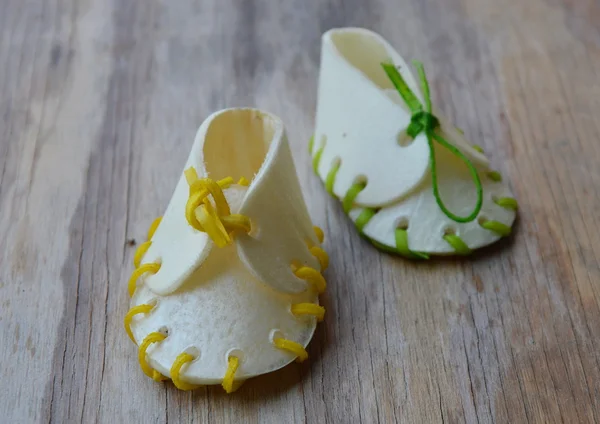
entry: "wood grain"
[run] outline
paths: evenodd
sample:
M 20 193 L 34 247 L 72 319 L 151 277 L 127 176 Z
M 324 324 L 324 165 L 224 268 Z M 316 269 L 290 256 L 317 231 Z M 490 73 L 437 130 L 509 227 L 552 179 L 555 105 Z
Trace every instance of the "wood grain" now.
M 169 422 L 330 423 L 453 422 L 598 422 L 600 418 L 600 117 L 600 7 L 595 0 L 371 0 L 290 0 L 275 2 L 264 0 L 0 0 L 0 295 L 1 423 Z M 325 228 L 331 261 L 328 293 L 322 298 L 329 313 L 310 346 L 311 360 L 247 382 L 236 394 L 227 397 L 219 387 L 188 393 L 148 380 L 137 367 L 134 348 L 121 327 L 127 307 L 126 283 L 134 250 L 153 218 L 163 213 L 190 148 L 196 128 L 208 114 L 223 107 L 253 105 L 279 114 L 287 125 L 301 182 L 315 223 Z M 377 252 L 359 236 L 310 170 L 306 143 L 312 131 L 321 33 L 331 27 L 354 25 L 374 29 L 396 45 L 404 56 L 425 61 L 436 101 L 472 139 L 485 148 L 520 200 L 520 220 L 514 237 L 470 259 L 414 263 Z

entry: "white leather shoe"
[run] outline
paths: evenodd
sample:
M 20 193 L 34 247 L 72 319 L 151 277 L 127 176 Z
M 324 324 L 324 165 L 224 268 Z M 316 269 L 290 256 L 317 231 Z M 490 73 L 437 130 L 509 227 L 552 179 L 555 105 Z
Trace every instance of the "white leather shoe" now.
M 415 80 L 403 58 L 378 34 L 359 28 L 332 29 L 323 35 L 315 134 L 310 144 L 314 170 L 324 182 L 328 191 L 343 201 L 345 210 L 363 234 L 379 247 L 409 257 L 426 258 L 430 255 L 469 254 L 472 250 L 488 245 L 509 234 L 516 215 L 517 203 L 501 180 L 501 175 L 491 169 L 488 160 L 481 149 L 468 143 L 463 134 L 436 110 L 431 108 L 424 71 Z
M 327 267 L 328 256 L 320 247 L 323 233 L 312 226 L 300 188 L 283 124 L 276 116 L 254 109 L 226 109 L 211 115 L 199 129 L 187 163 L 164 215 L 149 231 L 149 241 L 139 246 L 134 259 L 135 270 L 130 281 L 131 308 L 125 319 L 125 326 L 130 337 L 140 346 L 139 359 L 145 373 L 156 380 L 171 378 L 180 389 L 194 389 L 197 385 L 220 384 L 230 393 L 245 379 L 279 369 L 294 360 L 304 360 L 307 356 L 305 348 L 311 339 L 317 322 L 323 318 L 324 310 L 318 303 L 318 294 L 326 288 L 321 272 Z

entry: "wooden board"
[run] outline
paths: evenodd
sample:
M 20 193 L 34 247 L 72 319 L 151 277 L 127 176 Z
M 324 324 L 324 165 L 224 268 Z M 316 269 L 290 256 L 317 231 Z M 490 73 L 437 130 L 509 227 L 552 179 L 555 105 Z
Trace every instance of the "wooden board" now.
M 265 0 L 0 0 L 0 299 L 1 423 L 55 422 L 368 423 L 415 422 L 594 422 L 600 420 L 600 113 L 600 6 L 594 0 L 346 0 L 295 0 L 277 2 Z M 135 348 L 123 332 L 122 319 L 128 307 L 126 284 L 135 247 L 153 219 L 164 211 L 189 150 L 197 127 L 208 114 L 223 107 L 253 105 L 279 114 L 287 124 L 303 189 L 315 223 L 325 228 L 331 261 L 328 293 L 322 298 L 329 312 L 309 348 L 311 360 L 247 382 L 236 394 L 227 397 L 219 386 L 181 393 L 170 384 L 153 383 L 139 371 Z M 435 101 L 473 140 L 484 147 L 520 199 L 520 220 L 513 238 L 470 259 L 413 263 L 378 252 L 360 237 L 310 169 L 306 145 L 312 131 L 321 33 L 330 27 L 361 25 L 381 33 L 408 58 L 419 58 L 427 65 Z

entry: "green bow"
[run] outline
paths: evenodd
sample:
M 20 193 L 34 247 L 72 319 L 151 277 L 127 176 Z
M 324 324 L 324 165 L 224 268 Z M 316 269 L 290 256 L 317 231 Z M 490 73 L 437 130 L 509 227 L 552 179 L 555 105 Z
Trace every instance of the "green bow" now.
M 429 86 L 422 63 L 415 61 L 414 64 L 417 69 L 421 82 L 425 104 L 425 108 L 411 90 L 398 70 L 393 64 L 382 63 L 382 67 L 398 92 L 412 113 L 411 121 L 406 132 L 413 139 L 423 131 L 426 136 L 430 150 L 430 155 L 429 159 L 432 179 L 433 194 L 439 207 L 447 217 L 456 222 L 465 223 L 473 221 L 481 211 L 483 200 L 483 188 L 475 166 L 460 150 L 451 144 L 438 133 L 439 121 L 432 113 L 432 107 Z M 466 164 L 473 179 L 477 192 L 477 203 L 471 214 L 465 217 L 458 216 L 449 211 L 443 202 L 439 193 L 437 174 L 437 168 L 433 141 L 437 142 L 459 158 Z

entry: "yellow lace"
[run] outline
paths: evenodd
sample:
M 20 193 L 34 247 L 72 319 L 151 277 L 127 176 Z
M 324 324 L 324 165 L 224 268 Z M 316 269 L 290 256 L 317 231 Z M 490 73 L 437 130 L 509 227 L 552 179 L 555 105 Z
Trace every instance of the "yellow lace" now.
M 287 339 L 281 338 L 273 338 L 273 343 L 277 348 L 288 351 L 296 356 L 296 362 L 302 362 L 308 358 L 308 354 L 302 345 L 296 342 Z
M 188 363 L 194 360 L 196 358 L 192 355 L 184 352 L 178 355 L 173 364 L 170 371 L 172 381 L 177 388 L 181 390 L 193 390 L 201 386 L 199 385 L 195 385 L 182 381 L 180 377 L 181 368 Z
M 297 315 L 304 315 L 315 316 L 320 323 L 324 318 L 325 312 L 325 308 L 319 305 L 312 303 L 300 303 L 298 304 L 293 304 L 291 308 L 292 314 Z
M 148 348 L 151 344 L 156 343 L 163 341 L 166 337 L 165 335 L 159 332 L 154 332 L 149 334 L 148 334 L 140 345 L 139 350 L 138 358 L 142 371 L 149 377 L 156 381 L 162 381 L 168 379 L 159 372 L 154 369 L 147 363 L 146 358 L 147 353 L 146 352 Z
M 131 340 L 135 343 L 135 340 L 132 333 L 131 328 L 131 323 L 135 315 L 142 314 L 146 314 L 150 312 L 154 307 L 154 305 L 146 304 L 141 304 L 131 308 L 125 316 L 124 321 L 124 326 L 127 333 Z
M 234 388 L 234 380 L 235 374 L 239 366 L 239 358 L 235 356 L 230 356 L 228 359 L 228 367 L 225 374 L 223 379 L 222 386 L 227 393 L 232 393 L 237 388 Z
M 153 243 L 149 240 L 139 245 L 134 254 L 134 258 L 133 260 L 135 269 L 140 267 L 143 257 L 151 245 Z
M 147 234 L 148 240 L 139 245 L 134 254 L 133 262 L 135 268 L 129 280 L 128 287 L 129 296 L 133 296 L 137 285 L 137 279 L 146 273 L 156 274 L 160 269 L 160 263 L 153 263 L 141 264 L 142 260 L 152 243 L 151 240 L 159 225 L 163 217 L 158 217 L 151 224 Z M 128 334 L 131 336 L 128 330 Z
M 147 240 L 151 240 L 155 232 L 160 224 L 162 220 L 162 217 L 163 216 L 159 217 L 154 220 L 149 228 L 147 235 Z
M 134 270 L 131 276 L 128 285 L 129 296 L 133 296 L 134 293 L 137 286 L 137 279 L 146 273 L 156 274 L 160 269 L 161 265 L 158 263 L 146 263 L 148 264 L 143 264 Z
M 321 248 L 317 246 L 314 246 L 310 248 L 310 250 L 311 254 L 316 257 L 320 264 L 321 271 L 325 271 L 328 267 L 329 263 L 329 258 L 327 253 Z
M 237 231 L 251 232 L 251 223 L 248 217 L 238 214 L 231 214 L 230 207 L 222 191 L 233 184 L 233 179 L 229 177 L 216 181 L 209 178 L 199 178 L 195 169 L 191 166 L 184 173 L 189 186 L 189 196 L 186 206 L 186 218 L 189 224 L 198 231 L 206 232 L 218 247 L 225 247 L 232 242 L 231 234 Z M 248 181 L 242 177 L 238 184 L 247 185 Z M 213 199 L 214 207 L 210 200 L 209 196 Z

